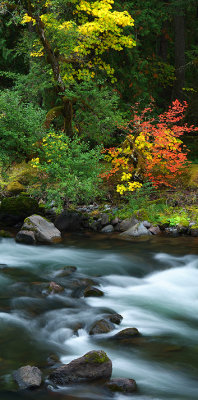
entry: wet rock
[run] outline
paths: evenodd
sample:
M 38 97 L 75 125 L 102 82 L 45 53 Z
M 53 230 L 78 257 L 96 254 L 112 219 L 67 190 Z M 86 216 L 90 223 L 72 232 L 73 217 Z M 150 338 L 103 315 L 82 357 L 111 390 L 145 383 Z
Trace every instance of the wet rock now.
M 114 329 L 114 327 L 113 323 L 107 320 L 103 319 L 102 319 L 95 322 L 94 323 L 91 328 L 89 332 L 90 335 L 101 334 L 103 334 L 108 333 Z
M 101 350 L 96 351 L 94 350 L 87 353 L 81 357 L 72 361 L 68 364 L 62 366 L 58 368 L 50 374 L 49 378 L 53 384 L 58 385 L 65 385 L 73 383 L 89 382 L 93 381 L 102 380 L 106 380 L 110 378 L 112 373 L 112 363 L 105 352 Z
M 20 232 L 24 230 L 27 231 L 31 231 L 35 233 L 35 235 L 36 241 L 44 243 L 52 243 L 60 241 L 61 237 L 61 234 L 59 230 L 55 227 L 53 223 L 40 216 L 35 214 L 25 219 L 24 223 Z
M 75 272 L 76 272 L 77 268 L 78 267 L 72 266 L 64 266 L 61 270 L 57 272 L 56 276 L 61 277 L 65 277 L 69 276 Z
M 84 297 L 100 297 L 104 295 L 104 292 L 99 289 L 95 287 L 87 287 L 84 291 Z
M 114 229 L 113 225 L 109 225 L 105 226 L 104 228 L 102 228 L 101 232 L 104 233 L 110 233 L 114 231 Z
M 118 325 L 120 324 L 123 318 L 120 314 L 115 313 L 115 314 L 110 315 L 106 317 L 111 322 Z
M 141 335 L 137 328 L 127 328 L 123 330 L 122 330 L 113 336 L 112 339 L 120 341 L 129 340 L 134 338 L 141 337 Z
M 161 233 L 161 231 L 159 227 L 160 226 L 151 226 L 149 229 L 149 230 L 153 235 L 157 235 Z
M 64 210 L 57 218 L 55 221 L 55 225 L 58 230 L 66 232 L 72 232 L 81 230 L 82 226 L 82 219 L 83 219 L 81 214 L 76 212 L 65 210 Z
M 14 379 L 17 383 L 18 384 L 20 389 L 33 389 L 38 388 L 41 384 L 42 378 L 42 374 L 38 367 L 28 365 L 20 368 L 16 371 L 13 374 Z
M 91 285 L 95 285 L 99 284 L 95 281 L 91 279 L 87 278 L 79 278 L 79 279 L 73 282 L 72 285 L 73 286 L 72 297 L 76 298 L 80 298 L 80 297 L 84 296 L 84 292 L 86 288 L 93 286 Z
M 136 381 L 132 379 L 124 378 L 114 378 L 107 382 L 105 384 L 105 388 L 106 388 L 113 392 L 130 393 L 132 393 L 136 391 L 137 389 Z
M 111 222 L 112 225 L 114 226 L 118 224 L 120 220 L 119 219 L 118 217 L 115 217 Z
M 127 230 L 126 231 L 121 233 L 120 236 L 124 238 L 136 237 L 147 236 L 152 235 L 150 231 L 146 228 L 145 227 L 142 222 L 140 223 L 138 223 Z
M 52 281 L 52 283 L 51 281 L 49 285 L 48 292 L 51 294 L 53 294 L 62 292 L 64 289 L 62 286 Z
M 35 232 L 27 230 L 22 230 L 18 232 L 15 239 L 17 243 L 22 243 L 30 245 L 35 244 L 36 242 Z

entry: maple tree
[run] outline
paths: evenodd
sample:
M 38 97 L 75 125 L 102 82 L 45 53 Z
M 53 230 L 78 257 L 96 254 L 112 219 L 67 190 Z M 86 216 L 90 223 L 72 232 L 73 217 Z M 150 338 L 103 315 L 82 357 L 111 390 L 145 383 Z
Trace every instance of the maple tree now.
M 31 23 L 36 29 L 37 36 L 33 43 L 33 47 L 30 53 L 31 57 L 35 58 L 39 61 L 44 59 L 51 68 L 49 73 L 58 95 L 61 97 L 62 105 L 51 110 L 47 117 L 47 122 L 48 128 L 53 118 L 58 114 L 62 114 L 64 118 L 64 128 L 67 134 L 72 134 L 72 128 L 73 104 L 77 100 L 74 98 L 68 98 L 65 94 L 65 90 L 73 84 L 96 79 L 102 73 L 106 74 L 112 83 L 115 83 L 114 71 L 110 64 L 106 62 L 104 56 L 109 50 L 120 51 L 125 47 L 132 48 L 135 44 L 135 42 L 130 34 L 125 35 L 123 30 L 127 27 L 132 27 L 134 23 L 133 19 L 127 11 L 119 12 L 112 9 L 114 2 L 113 0 L 98 0 L 94 1 L 78 0 L 70 0 L 67 4 L 71 6 L 72 11 L 68 16 L 62 12 L 62 3 L 55 0 L 42 1 L 38 2 L 28 0 L 23 2 L 24 6 L 23 16 L 21 22 L 23 24 Z M 85 107 L 89 107 L 82 98 Z M 72 15 L 72 19 L 68 18 Z
M 156 188 L 162 185 L 171 186 L 175 183 L 177 178 L 183 171 L 187 163 L 187 151 L 180 138 L 183 134 L 198 130 L 193 126 L 189 126 L 180 123 L 188 106 L 186 102 L 181 103 L 176 99 L 169 108 L 167 112 L 162 113 L 157 119 L 152 117 L 148 118 L 148 114 L 152 111 L 151 107 L 145 108 L 140 115 L 132 107 L 133 117 L 126 125 L 120 128 L 127 134 L 121 146 L 107 150 L 106 159 L 111 162 L 112 167 L 110 171 L 104 173 L 101 177 L 109 179 L 113 176 L 117 178 L 117 192 L 121 194 L 139 189 L 145 180 L 151 181 Z

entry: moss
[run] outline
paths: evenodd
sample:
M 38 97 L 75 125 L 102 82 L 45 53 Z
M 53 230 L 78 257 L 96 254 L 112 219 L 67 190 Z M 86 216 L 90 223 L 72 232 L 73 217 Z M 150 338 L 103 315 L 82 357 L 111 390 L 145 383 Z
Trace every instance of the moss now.
M 24 192 L 25 188 L 22 184 L 17 181 L 16 181 L 9 183 L 7 186 L 6 190 L 11 193 L 14 194 L 18 194 L 22 192 Z
M 0 230 L 0 237 L 7 238 L 12 238 L 12 236 L 9 232 L 4 230 Z
M 86 354 L 85 357 L 86 361 L 88 362 L 101 364 L 102 363 L 108 362 L 109 360 L 108 356 L 107 355 L 104 351 L 93 351 L 91 352 Z
M 0 211 L 14 215 L 29 215 L 38 211 L 38 204 L 36 200 L 28 196 L 26 196 L 19 194 L 21 195 L 19 195 L 15 197 L 11 197 L 2 199 Z

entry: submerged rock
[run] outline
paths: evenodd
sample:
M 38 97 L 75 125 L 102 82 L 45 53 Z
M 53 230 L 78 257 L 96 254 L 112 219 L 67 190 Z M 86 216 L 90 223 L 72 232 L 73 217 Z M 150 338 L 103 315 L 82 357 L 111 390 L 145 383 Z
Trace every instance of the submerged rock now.
M 84 291 L 84 297 L 99 297 L 104 296 L 104 292 L 99 289 L 95 287 L 87 287 Z
M 89 332 L 90 335 L 101 334 L 108 333 L 114 329 L 114 327 L 113 323 L 107 320 L 103 319 L 96 321 L 92 326 Z
M 105 388 L 106 388 L 113 392 L 132 393 L 136 391 L 137 389 L 136 381 L 134 379 L 124 378 L 114 378 L 107 382 L 105 384 Z
M 20 389 L 33 389 L 38 388 L 41 384 L 42 378 L 42 374 L 39 368 L 38 368 L 34 366 L 27 365 L 20 368 L 13 373 L 14 380 L 16 381 L 19 386 Z
M 35 214 L 25 219 L 25 220 L 20 232 L 17 235 L 17 241 L 20 236 L 22 243 L 23 233 L 23 231 L 27 232 L 28 231 L 33 232 L 35 236 L 35 238 L 37 242 L 48 243 L 53 243 L 61 240 L 61 234 L 59 230 L 55 227 L 53 223 L 40 216 Z
M 64 266 L 61 270 L 57 271 L 57 272 L 56 276 L 59 277 L 65 277 L 69 276 L 75 272 L 76 272 L 77 268 L 78 267 L 72 266 Z
M 58 385 L 65 385 L 73 383 L 78 383 L 89 382 L 103 379 L 106 380 L 110 378 L 112 373 L 112 363 L 106 353 L 102 350 L 94 350 L 87 353 L 81 357 L 74 360 L 69 363 L 58 368 L 50 374 L 49 378 L 53 384 Z
M 49 285 L 48 292 L 51 294 L 53 294 L 62 292 L 64 289 L 62 286 L 52 281 L 52 283 L 51 281 Z

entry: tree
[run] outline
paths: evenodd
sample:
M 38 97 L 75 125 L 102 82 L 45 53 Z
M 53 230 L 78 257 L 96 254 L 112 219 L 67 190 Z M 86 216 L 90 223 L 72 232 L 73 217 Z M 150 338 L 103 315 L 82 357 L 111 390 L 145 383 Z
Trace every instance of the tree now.
M 33 44 L 33 48 L 30 55 L 49 68 L 45 71 L 51 79 L 57 95 L 61 100 L 61 105 L 53 109 L 48 113 L 46 121 L 48 126 L 57 114 L 62 114 L 64 118 L 64 130 L 68 135 L 72 135 L 72 131 L 73 105 L 77 99 L 66 96 L 66 89 L 71 88 L 74 83 L 93 80 L 97 81 L 104 73 L 113 84 L 115 82 L 114 71 L 109 64 L 105 60 L 106 54 L 111 50 L 120 51 L 125 47 L 131 48 L 136 44 L 130 34 L 124 34 L 124 28 L 129 28 L 133 26 L 134 22 L 132 18 L 127 11 L 120 12 L 112 10 L 113 0 L 98 0 L 94 1 L 76 0 L 65 1 L 59 0 L 39 1 L 23 0 L 22 24 L 31 24 L 36 37 Z M 82 98 L 85 107 L 89 108 L 89 104 L 85 103 Z

